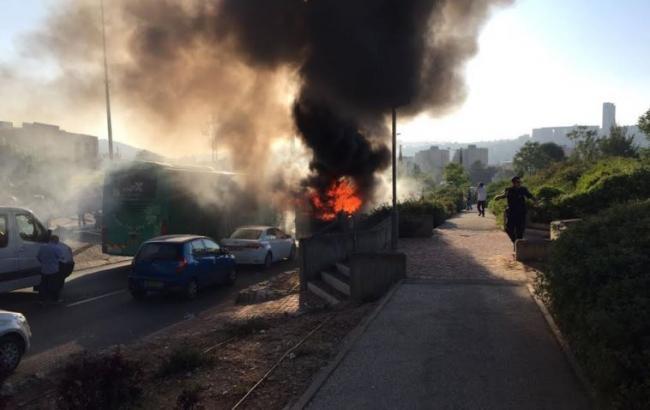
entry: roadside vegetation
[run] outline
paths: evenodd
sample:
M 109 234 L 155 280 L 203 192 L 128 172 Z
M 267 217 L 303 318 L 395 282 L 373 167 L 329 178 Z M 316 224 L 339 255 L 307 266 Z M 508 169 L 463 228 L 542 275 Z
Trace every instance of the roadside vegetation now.
M 549 308 L 596 391 L 603 408 L 618 409 L 646 409 L 650 407 L 650 159 L 648 151 L 635 146 L 622 129 L 613 128 L 609 136 L 600 138 L 590 130 L 578 129 L 570 136 L 577 146 L 569 158 L 553 160 L 536 158 L 535 166 L 520 166 L 516 171 L 524 177 L 524 183 L 538 199 L 536 203 L 529 203 L 531 221 L 547 223 L 553 220 L 579 218 L 581 222 L 571 226 L 552 244 L 549 261 L 537 278 L 536 289 Z M 499 222 L 503 220 L 505 201 L 491 201 L 490 207 Z M 489 185 L 490 198 L 511 184 L 504 180 Z M 650 110 L 639 120 L 639 127 L 650 136 Z M 527 146 L 517 155 L 520 159 L 529 157 L 534 150 L 543 157 L 539 146 Z
M 398 210 L 400 217 L 400 236 L 407 237 L 415 236 L 420 227 L 407 222 L 409 216 L 432 216 L 434 227 L 440 226 L 448 219 L 465 208 L 465 195 L 470 186 L 470 175 L 460 164 L 452 163 L 445 168 L 443 176 L 444 180 L 442 184 L 436 184 L 433 180 L 424 178 L 419 180 L 422 190 L 419 198 L 411 198 L 398 203 Z M 370 223 L 378 222 L 390 216 L 392 209 L 391 205 L 383 205 L 373 210 L 369 217 Z
M 294 286 L 298 281 L 298 274 L 286 275 L 284 283 L 269 282 L 269 290 L 282 290 L 290 286 L 293 290 L 281 299 L 237 306 L 189 320 L 159 335 L 115 349 L 71 355 L 59 364 L 44 370 L 42 377 L 25 379 L 15 385 L 15 390 L 0 403 L 0 408 L 49 409 L 71 410 L 84 409 L 192 409 L 231 408 L 244 399 L 240 408 L 282 409 L 296 401 L 308 387 L 316 373 L 336 355 L 345 337 L 376 305 L 348 305 L 335 310 L 323 308 L 320 301 L 307 299 L 304 310 L 298 311 L 299 290 Z

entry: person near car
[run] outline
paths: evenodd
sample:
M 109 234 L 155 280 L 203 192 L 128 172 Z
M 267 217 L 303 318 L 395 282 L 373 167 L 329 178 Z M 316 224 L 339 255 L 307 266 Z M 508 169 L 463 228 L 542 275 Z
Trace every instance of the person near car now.
M 73 272 L 75 264 L 74 263 L 74 259 L 73 255 L 72 250 L 69 246 L 64 243 L 59 241 L 57 245 L 61 250 L 62 254 L 62 260 L 60 263 L 59 272 L 63 279 L 64 280 Z M 63 286 L 63 283 L 60 285 Z
M 41 282 L 39 286 L 39 295 L 42 302 L 58 301 L 63 282 L 60 272 L 60 265 L 64 259 L 63 251 L 59 245 L 59 239 L 56 235 L 52 235 L 49 241 L 41 246 L 37 255 L 37 259 L 41 265 Z
M 506 232 L 514 244 L 518 239 L 523 239 L 525 231 L 527 208 L 526 199 L 535 199 L 526 187 L 522 186 L 522 182 L 520 177 L 514 176 L 511 181 L 513 185 L 505 189 L 504 193 L 496 196 L 494 200 L 507 199 L 507 207 L 505 213 L 505 220 Z
M 485 187 L 483 182 L 480 182 L 477 189 L 477 207 L 479 216 L 485 217 L 485 211 L 487 199 L 487 191 Z

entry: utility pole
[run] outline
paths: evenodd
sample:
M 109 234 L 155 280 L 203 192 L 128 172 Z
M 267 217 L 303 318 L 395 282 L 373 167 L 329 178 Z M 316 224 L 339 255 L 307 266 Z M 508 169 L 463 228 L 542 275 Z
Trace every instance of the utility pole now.
M 392 108 L 392 113 L 392 204 L 391 225 L 392 229 L 391 242 L 391 249 L 396 252 L 398 245 L 398 239 L 399 231 L 398 220 L 397 197 L 397 132 L 396 128 L 397 122 L 397 115 L 396 108 Z
M 108 140 L 109 159 L 112 161 L 114 157 L 113 152 L 112 118 L 111 117 L 110 92 L 107 57 L 106 36 L 105 24 L 104 7 L 104 1 L 100 0 L 102 27 L 103 55 L 104 63 L 105 85 L 106 106 L 107 114 Z

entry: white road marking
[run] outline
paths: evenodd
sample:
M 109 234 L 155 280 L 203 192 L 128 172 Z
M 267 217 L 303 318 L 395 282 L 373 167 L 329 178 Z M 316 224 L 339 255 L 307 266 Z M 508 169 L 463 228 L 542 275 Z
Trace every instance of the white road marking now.
M 119 294 L 124 293 L 128 290 L 125 289 L 124 289 L 112 292 L 102 295 L 86 299 L 79 301 L 66 305 L 66 307 L 73 307 L 91 302 L 105 298 Z

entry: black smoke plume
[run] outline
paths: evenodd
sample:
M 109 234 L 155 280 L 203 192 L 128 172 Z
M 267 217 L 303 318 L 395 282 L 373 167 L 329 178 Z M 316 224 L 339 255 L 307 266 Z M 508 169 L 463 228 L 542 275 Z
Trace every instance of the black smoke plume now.
M 494 5 L 507 4 L 512 0 L 116 0 L 109 2 L 109 45 L 123 58 L 112 65 L 114 89 L 133 109 L 153 113 L 163 125 L 209 105 L 220 117 L 220 131 L 245 166 L 257 167 L 269 148 L 264 138 L 287 125 L 277 118 L 292 119 L 296 129 L 312 152 L 311 175 L 305 183 L 321 193 L 337 178 L 349 177 L 356 183 L 365 199 L 371 199 L 377 174 L 389 165 L 387 118 L 394 107 L 402 118 L 423 113 L 440 114 L 460 103 L 465 95 L 462 72 L 466 61 L 476 53 L 479 31 Z M 61 81 L 66 91 L 76 90 L 99 102 L 101 88 L 93 88 L 101 72 L 97 66 L 80 73 L 78 67 L 91 56 L 96 60 L 99 31 L 95 0 L 65 0 L 55 9 L 49 25 L 33 38 L 42 51 L 56 55 L 65 76 Z M 281 79 L 289 76 L 298 88 L 285 91 L 294 95 L 292 109 L 285 109 L 274 99 L 284 86 Z

